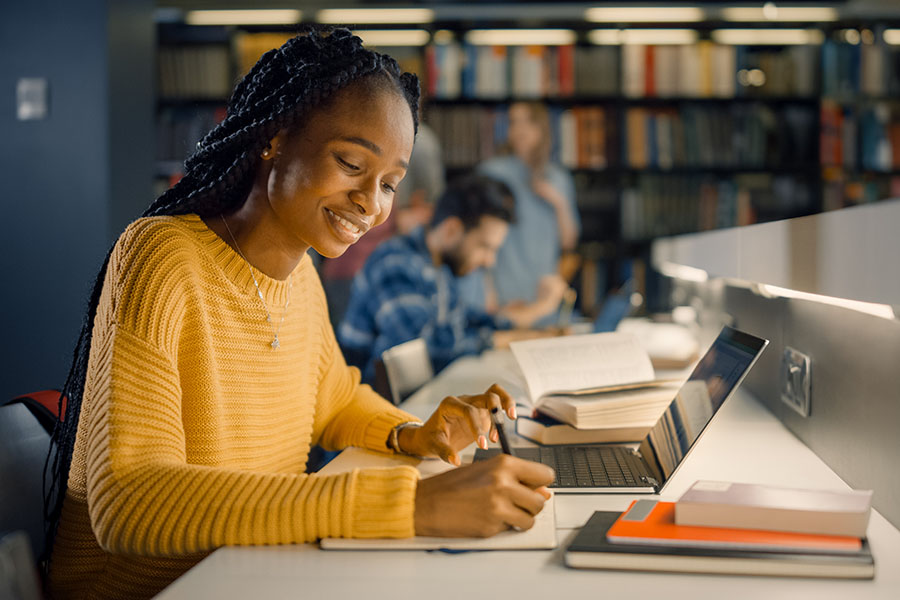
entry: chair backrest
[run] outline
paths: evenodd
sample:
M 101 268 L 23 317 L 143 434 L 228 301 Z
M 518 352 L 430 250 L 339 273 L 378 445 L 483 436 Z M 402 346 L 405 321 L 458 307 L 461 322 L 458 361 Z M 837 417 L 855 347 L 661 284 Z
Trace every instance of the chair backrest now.
M 21 531 L 17 531 L 4 536 L 0 535 L 0 598 L 4 599 L 27 600 L 38 600 L 42 597 L 41 588 L 34 557 L 30 545 L 28 535 Z
M 381 356 L 386 374 L 392 400 L 394 404 L 399 404 L 420 387 L 433 377 L 433 370 L 426 343 L 423 338 L 417 338 L 385 350 Z
M 31 547 L 37 556 L 44 556 L 43 470 L 50 446 L 50 437 L 55 419 L 55 406 L 52 401 L 45 405 L 31 395 L 14 399 L 0 404 L 0 495 L 0 536 L 15 531 L 23 531 L 29 536 Z M 59 391 L 54 395 L 58 399 Z
M 20 403 L 24 405 L 30 410 L 45 429 L 51 434 L 56 424 L 60 411 L 59 401 L 60 397 L 60 390 L 52 389 L 48 389 L 23 395 L 4 401 L 0 401 L 0 407 L 9 404 Z M 67 402 L 67 398 L 63 397 L 62 402 L 62 413 L 64 414 Z

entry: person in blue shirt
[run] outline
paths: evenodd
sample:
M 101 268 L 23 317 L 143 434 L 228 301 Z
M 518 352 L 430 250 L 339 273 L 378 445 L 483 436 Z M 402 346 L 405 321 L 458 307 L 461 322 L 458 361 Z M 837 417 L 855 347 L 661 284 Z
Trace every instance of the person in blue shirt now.
M 514 203 L 509 189 L 498 181 L 479 175 L 469 175 L 451 185 L 438 200 L 430 227 L 418 227 L 408 234 L 384 242 L 371 254 L 363 268 L 355 277 L 347 310 L 338 330 L 338 340 L 348 362 L 361 368 L 364 381 L 373 382 L 375 377 L 374 361 L 388 348 L 421 336 L 425 341 L 436 373 L 459 356 L 479 353 L 488 347 L 506 345 L 510 340 L 544 334 L 530 331 L 497 331 L 531 324 L 528 320 L 511 320 L 492 316 L 463 302 L 458 287 L 458 278 L 479 268 L 491 266 L 515 216 Z M 556 309 L 551 299 L 538 309 L 546 313 Z
M 562 254 L 574 251 L 580 234 L 580 220 L 575 200 L 574 185 L 570 172 L 551 160 L 552 139 L 547 108 L 539 102 L 516 102 L 509 107 L 508 154 L 490 159 L 478 167 L 480 173 L 505 183 L 513 193 L 517 218 L 498 253 L 495 267 L 474 273 L 463 281 L 463 293 L 468 303 L 511 318 L 544 295 L 556 295 L 558 301 L 567 287 L 558 274 L 558 264 Z

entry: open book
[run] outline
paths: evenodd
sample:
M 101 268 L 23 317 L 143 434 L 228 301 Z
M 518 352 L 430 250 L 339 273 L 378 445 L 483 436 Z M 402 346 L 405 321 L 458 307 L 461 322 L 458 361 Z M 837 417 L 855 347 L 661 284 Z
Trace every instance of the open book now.
M 367 539 L 325 538 L 320 541 L 320 548 L 330 550 L 510 550 L 551 549 L 557 547 L 557 540 L 554 501 L 552 496 L 544 505 L 543 509 L 536 517 L 533 527 L 525 531 L 508 530 L 488 538 L 448 538 L 419 536 L 399 539 L 389 538 Z M 328 475 L 363 468 L 391 467 L 401 465 L 415 466 L 424 478 L 456 467 L 437 459 L 422 460 L 399 455 L 387 455 L 357 448 L 350 448 L 345 450 L 320 470 L 319 474 Z
M 657 379 L 649 356 L 634 335 L 615 332 L 530 340 L 511 343 L 510 347 L 522 372 L 528 396 L 525 401 L 530 407 L 580 429 L 620 427 L 652 427 L 678 389 L 679 379 Z

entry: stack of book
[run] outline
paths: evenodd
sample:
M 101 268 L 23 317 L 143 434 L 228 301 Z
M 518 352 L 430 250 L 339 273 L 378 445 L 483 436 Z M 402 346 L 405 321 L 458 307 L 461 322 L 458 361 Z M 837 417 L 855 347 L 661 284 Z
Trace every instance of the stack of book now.
M 682 379 L 657 378 L 649 353 L 635 334 L 612 332 L 530 340 L 511 343 L 511 349 L 525 379 L 527 396 L 517 401 L 523 408 L 516 423 L 516 431 L 521 436 L 541 444 L 593 443 L 638 441 L 643 439 L 675 397 Z M 684 356 L 686 365 L 696 355 L 693 350 Z
M 874 577 L 874 562 L 866 536 L 872 491 L 835 491 L 794 489 L 752 484 L 698 481 L 676 502 L 637 500 L 623 513 L 599 511 L 592 516 L 566 550 L 566 564 L 571 567 L 628 570 L 867 579 Z

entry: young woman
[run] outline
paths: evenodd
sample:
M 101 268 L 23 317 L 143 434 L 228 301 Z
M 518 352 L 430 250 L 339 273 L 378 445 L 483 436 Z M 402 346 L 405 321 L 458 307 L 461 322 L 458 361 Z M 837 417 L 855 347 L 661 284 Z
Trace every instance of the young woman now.
M 48 499 L 48 518 L 55 541 L 49 567 L 50 589 L 55 598 L 150 597 L 209 552 L 221 545 L 298 543 L 328 536 L 490 535 L 511 526 L 527 528 L 544 503 L 552 473 L 544 466 L 506 457 L 420 481 L 411 467 L 365 470 L 328 477 L 303 474 L 311 443 L 334 449 L 352 445 L 460 462 L 457 452 L 476 439 L 482 447 L 494 436 L 486 408 L 499 405 L 514 417 L 512 399 L 498 385 L 478 396 L 446 399 L 424 425 L 359 384 L 359 371 L 346 366 L 328 321 L 324 295 L 307 250 L 335 257 L 389 215 L 394 187 L 404 177 L 416 129 L 417 82 L 389 57 L 366 50 L 347 30 L 311 30 L 265 55 L 236 87 L 225 120 L 206 136 L 186 165 L 186 176 L 156 201 L 119 238 L 98 275 L 65 390 L 69 404 L 54 436 L 56 451 L 49 462 L 55 485 Z
M 479 167 L 480 172 L 505 183 L 512 191 L 516 201 L 517 222 L 510 227 L 506 240 L 498 253 L 495 266 L 487 274 L 477 274 L 464 283 L 464 292 L 473 304 L 484 307 L 490 312 L 496 311 L 518 323 L 541 327 L 553 324 L 558 306 L 567 285 L 557 272 L 561 254 L 572 252 L 578 241 L 580 222 L 575 200 L 573 179 L 565 169 L 551 161 L 552 138 L 547 108 L 540 102 L 518 102 L 511 105 L 508 112 L 507 154 L 488 160 Z

